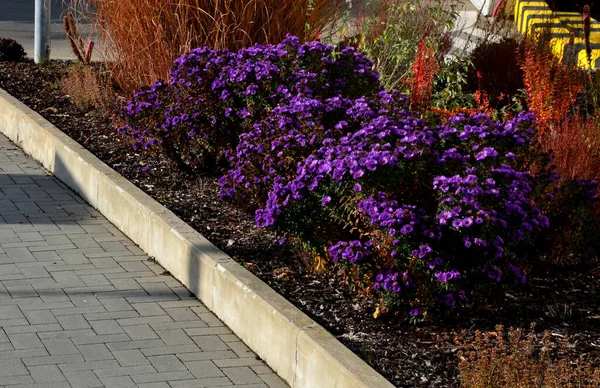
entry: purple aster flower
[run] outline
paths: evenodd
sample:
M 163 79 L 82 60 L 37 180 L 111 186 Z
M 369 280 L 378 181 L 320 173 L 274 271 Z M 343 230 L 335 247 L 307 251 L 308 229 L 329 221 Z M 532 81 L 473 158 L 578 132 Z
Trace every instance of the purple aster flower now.
M 444 298 L 445 302 L 448 307 L 453 307 L 455 306 L 456 302 L 453 295 L 452 294 L 448 294 L 444 296 Z

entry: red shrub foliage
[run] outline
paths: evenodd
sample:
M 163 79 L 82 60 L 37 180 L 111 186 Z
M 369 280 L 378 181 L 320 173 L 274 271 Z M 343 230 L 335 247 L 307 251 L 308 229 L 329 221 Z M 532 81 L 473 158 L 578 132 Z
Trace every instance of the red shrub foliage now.
M 571 65 L 561 63 L 555 55 L 543 35 L 527 36 L 521 45 L 520 65 L 523 72 L 523 79 L 527 95 L 527 107 L 537 116 L 539 133 L 542 137 L 554 123 L 560 122 L 574 102 L 576 97 L 583 88 L 583 78 L 579 69 Z
M 413 109 L 417 110 L 421 110 L 428 107 L 432 92 L 434 77 L 439 70 L 439 65 L 436 58 L 434 46 L 427 43 L 426 39 L 422 39 L 418 45 L 416 56 L 412 66 L 411 76 L 409 82 L 411 101 Z
M 583 179 L 592 179 L 596 180 L 600 179 L 600 120 L 596 117 L 583 117 L 576 112 L 571 116 L 564 119 L 547 134 L 543 140 L 543 145 L 546 150 L 552 150 L 555 156 L 555 163 L 557 167 L 557 172 L 566 178 L 573 178 L 576 176 Z

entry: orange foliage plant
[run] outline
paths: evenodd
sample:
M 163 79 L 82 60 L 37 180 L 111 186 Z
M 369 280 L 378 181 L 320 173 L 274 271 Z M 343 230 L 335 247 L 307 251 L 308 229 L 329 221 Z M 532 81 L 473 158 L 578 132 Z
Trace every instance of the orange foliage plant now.
M 434 46 L 427 43 L 426 39 L 422 39 L 418 45 L 416 56 L 412 65 L 411 74 L 408 83 L 410 89 L 411 103 L 413 109 L 417 110 L 421 110 L 428 107 L 432 92 L 434 79 L 435 74 L 439 71 L 439 65 L 435 53 Z
M 583 77 L 575 66 L 561 63 L 554 54 L 544 34 L 537 34 L 525 38 L 520 48 L 520 64 L 523 71 L 523 79 L 527 96 L 526 100 L 528 107 L 537 117 L 539 134 L 544 135 L 551 126 L 563 119 L 568 110 L 583 87 Z

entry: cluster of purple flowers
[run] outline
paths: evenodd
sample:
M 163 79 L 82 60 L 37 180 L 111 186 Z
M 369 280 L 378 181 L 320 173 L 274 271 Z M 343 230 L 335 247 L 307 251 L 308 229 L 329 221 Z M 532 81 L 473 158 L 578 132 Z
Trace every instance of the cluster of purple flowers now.
M 387 229 L 389 235 L 394 236 L 398 234 L 405 235 L 412 235 L 416 233 L 417 226 L 419 222 L 418 217 L 418 213 L 423 217 L 424 210 L 418 211 L 415 205 L 406 205 L 400 206 L 396 200 L 388 201 L 386 193 L 380 192 L 373 196 L 365 199 L 357 203 L 357 210 L 370 218 L 370 223 Z
M 414 118 L 410 112 L 404 110 L 406 97 L 397 94 L 382 92 L 371 99 L 361 98 L 352 100 L 337 98 L 327 99 L 325 109 L 326 113 L 336 113 L 322 117 L 320 123 L 315 124 L 316 128 L 323 126 L 323 131 L 312 132 L 314 137 L 307 145 L 304 159 L 298 159 L 297 170 L 287 174 L 295 176 L 287 179 L 272 179 L 273 184 L 264 207 L 256 212 L 257 225 L 265 227 L 273 225 L 284 208 L 290 205 L 290 201 L 304 200 L 309 193 L 313 192 L 325 182 L 336 181 L 341 182 L 366 179 L 381 169 L 401 168 L 408 161 L 424 154 L 435 142 L 432 131 L 419 119 Z M 278 130 L 289 131 L 299 127 L 298 122 L 303 121 L 296 116 L 291 120 L 274 120 L 278 123 L 284 122 L 289 124 Z M 331 127 L 325 128 L 322 122 L 333 120 Z M 237 166 L 240 158 L 236 156 L 235 161 Z M 229 173 L 236 174 L 235 169 Z
M 598 184 L 596 180 L 591 180 L 581 179 L 576 176 L 573 180 L 577 186 L 579 188 L 583 190 L 583 194 L 586 198 L 593 199 L 598 198 Z
M 440 283 L 446 283 L 454 279 L 460 279 L 461 275 L 459 271 L 455 269 L 452 269 L 452 270 L 445 272 L 440 271 L 435 273 L 435 276 Z
M 368 255 L 381 271 L 373 285 L 374 290 L 401 298 L 419 300 L 423 309 L 427 301 L 438 300 L 450 307 L 465 299 L 452 296 L 469 283 L 483 261 L 496 260 L 494 282 L 502 279 L 500 266 L 507 267 L 504 261 L 505 241 L 518 241 L 533 231 L 548 226 L 548 221 L 531 198 L 536 177 L 517 169 L 517 160 L 528 148 L 534 118 L 527 112 L 504 124 L 493 122 L 485 115 L 455 116 L 443 127 L 431 128 L 406 109 L 406 98 L 398 93 L 381 91 L 369 98 L 334 97 L 326 99 L 292 98 L 287 105 L 280 105 L 241 137 L 237 149 L 228 156 L 232 167 L 220 181 L 224 197 L 259 192 L 265 206 L 256 210 L 256 224 L 262 227 L 273 227 L 281 232 L 301 236 L 317 247 L 324 244 L 327 237 L 312 232 L 318 224 L 339 228 L 342 216 L 328 207 L 332 197 L 347 202 L 346 209 L 360 225 L 359 230 L 377 236 L 378 244 L 366 247 L 351 233 L 327 250 L 333 262 L 360 263 Z M 397 279 L 409 279 L 414 292 L 406 293 L 407 286 Z M 413 265 L 411 260 L 419 260 L 426 265 Z M 470 260 L 461 259 L 462 255 L 470 255 Z M 422 178 L 414 179 L 418 170 Z M 459 248 L 473 251 L 468 254 Z
M 353 240 L 348 242 L 341 241 L 328 248 L 328 252 L 334 262 L 342 260 L 352 264 L 361 262 L 368 256 L 373 245 L 371 241 L 362 242 L 359 240 Z
M 135 95 L 123 114 L 129 124 L 123 128 L 140 149 L 170 146 L 189 165 L 206 156 L 208 150 L 219 150 L 228 163 L 228 170 L 219 180 L 222 196 L 254 205 L 257 226 L 271 227 L 318 252 L 327 253 L 333 262 L 360 266 L 372 289 L 399 303 L 413 317 L 423 316 L 434 303 L 451 307 L 466 299 L 465 291 L 484 275 L 494 282 L 503 281 L 503 270 L 513 274 L 516 283 L 524 284 L 525 276 L 518 267 L 506 262 L 511 244 L 545 227 L 549 221 L 534 201 L 534 191 L 542 176 L 552 177 L 552 173 L 531 174 L 526 167 L 535 118 L 528 112 L 504 123 L 494 122 L 487 114 L 456 115 L 441 126 L 431 126 L 408 110 L 408 98 L 397 91 L 383 91 L 369 59 L 348 47 L 336 54 L 332 47 L 315 42 L 301 44 L 296 37 L 288 37 L 281 44 L 251 47 L 234 53 L 226 50 L 196 49 L 176 60 L 167 84 L 161 82 Z
M 286 106 L 292 98 L 322 99 L 341 95 L 360 96 L 366 91 L 379 90 L 379 75 L 372 70 L 372 63 L 368 58 L 349 47 L 334 55 L 333 47 L 317 42 L 301 43 L 297 37 L 289 36 L 277 45 L 257 45 L 234 52 L 226 50 L 214 50 L 207 47 L 195 49 L 176 59 L 170 71 L 168 84 L 158 80 L 151 88 L 138 93 L 127 104 L 123 116 L 127 124 L 120 130 L 135 139 L 136 146 L 148 148 L 154 145 L 171 148 L 180 158 L 193 166 L 193 158 L 205 156 L 207 149 L 214 148 L 220 153 L 237 144 L 239 135 L 244 133 L 283 101 Z
M 392 271 L 393 270 L 388 270 L 378 274 L 373 285 L 373 289 L 377 291 L 385 291 L 390 292 L 396 294 L 406 291 L 415 287 L 415 284 L 409 273 L 405 271 L 401 273 Z

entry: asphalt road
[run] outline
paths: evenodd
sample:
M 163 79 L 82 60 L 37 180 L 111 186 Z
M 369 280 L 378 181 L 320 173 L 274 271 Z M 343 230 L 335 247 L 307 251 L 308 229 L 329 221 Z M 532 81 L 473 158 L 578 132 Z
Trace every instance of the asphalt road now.
M 0 0 L 0 22 L 4 22 L 8 21 L 13 22 L 33 22 L 34 18 L 35 0 Z M 51 0 L 51 17 L 53 21 L 60 21 L 66 13 L 67 5 L 61 0 Z
M 24 48 L 28 55 L 33 58 L 34 34 L 34 22 L 35 0 L 0 0 L 0 37 L 5 37 L 13 39 L 20 43 Z M 51 48 L 50 55 L 51 59 L 74 59 L 75 57 L 68 43 L 62 24 L 62 19 L 69 10 L 68 0 L 50 0 L 51 4 L 50 47 Z M 96 43 L 93 59 L 99 59 L 97 54 L 101 47 L 89 25 L 78 23 L 78 29 L 81 35 L 85 38 L 92 38 Z

